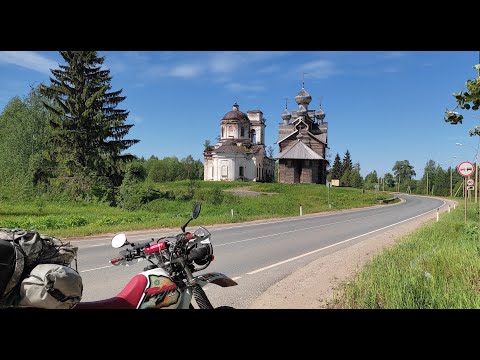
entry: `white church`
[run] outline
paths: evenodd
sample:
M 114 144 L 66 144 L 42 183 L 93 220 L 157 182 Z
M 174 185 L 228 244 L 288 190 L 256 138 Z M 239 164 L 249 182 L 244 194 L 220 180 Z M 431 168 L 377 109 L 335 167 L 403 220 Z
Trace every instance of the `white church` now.
M 220 141 L 213 146 L 207 147 L 204 152 L 204 181 L 253 181 L 266 182 L 273 181 L 274 177 L 275 159 L 271 158 L 266 155 L 265 143 L 265 121 L 263 114 L 260 110 L 250 110 L 244 113 L 239 110 L 239 105 L 235 102 L 231 111 L 227 112 L 222 118 L 220 126 Z

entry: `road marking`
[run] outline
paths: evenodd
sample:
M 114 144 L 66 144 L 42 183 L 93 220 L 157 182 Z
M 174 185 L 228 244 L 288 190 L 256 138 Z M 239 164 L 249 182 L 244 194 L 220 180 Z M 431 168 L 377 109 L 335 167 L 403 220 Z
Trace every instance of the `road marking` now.
M 239 276 L 241 277 L 235 277 L 231 279 L 234 281 L 241 279 L 243 277 Z
M 414 219 L 437 210 L 434 209 L 402 221 L 383 227 L 363 234 L 344 240 L 334 244 L 329 245 L 313 251 L 279 262 L 247 273 L 248 275 L 252 275 L 265 270 L 287 263 L 301 258 L 315 253 L 353 240 L 359 238 L 391 227 Z M 444 203 L 445 205 L 445 200 Z
M 110 266 L 106 266 L 95 268 L 89 269 L 81 271 L 79 272 L 82 273 L 91 271 L 103 269 L 115 266 L 113 265 L 108 265 Z
M 317 225 L 310 227 L 293 230 L 283 232 L 279 233 L 271 234 L 258 237 L 241 240 L 236 241 L 222 244 L 218 244 L 214 246 L 217 247 L 233 244 L 250 241 L 268 237 L 276 236 L 301 231 L 307 230 L 333 225 L 349 222 L 359 220 L 365 219 L 370 217 L 374 217 L 388 213 L 393 211 L 389 211 L 379 214 L 375 214 L 357 218 L 330 223 L 325 224 Z

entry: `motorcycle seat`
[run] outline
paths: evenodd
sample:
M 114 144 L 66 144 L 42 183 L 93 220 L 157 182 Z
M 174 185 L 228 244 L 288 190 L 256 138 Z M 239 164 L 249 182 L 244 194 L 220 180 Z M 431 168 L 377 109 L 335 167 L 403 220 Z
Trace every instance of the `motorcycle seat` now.
M 86 302 L 81 302 L 73 309 L 136 309 L 144 292 L 147 285 L 147 279 L 144 275 L 138 274 L 130 280 L 130 281 L 120 293 L 114 297 L 107 299 L 98 301 Z

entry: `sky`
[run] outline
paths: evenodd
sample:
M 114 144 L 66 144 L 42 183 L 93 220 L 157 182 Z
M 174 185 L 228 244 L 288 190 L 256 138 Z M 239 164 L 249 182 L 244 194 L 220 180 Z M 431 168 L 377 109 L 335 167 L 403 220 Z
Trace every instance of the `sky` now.
M 465 111 L 463 124 L 453 125 L 444 122 L 444 111 L 456 106 L 452 93 L 464 90 L 466 81 L 477 77 L 477 71 L 472 67 L 479 62 L 479 53 L 473 51 L 99 51 L 99 56 L 105 56 L 104 67 L 110 69 L 112 90 L 122 89 L 126 98 L 117 108 L 130 111 L 127 123 L 134 125 L 125 139 L 140 139 L 139 143 L 129 148 L 128 152 L 144 158 L 175 156 L 181 159 L 189 155 L 203 162 L 203 145 L 206 139 L 213 145 L 220 131 L 220 122 L 224 114 L 231 110 L 233 103 L 237 100 L 241 111 L 261 110 L 266 118 L 265 141 L 278 154 L 277 136 L 286 97 L 289 111 L 299 108 L 294 99 L 302 87 L 302 80 L 312 99 L 309 109 L 318 109 L 320 102 L 328 123 L 328 153 L 332 164 L 337 152 L 343 160 L 346 149 L 350 152 L 353 163 L 359 163 L 362 177 L 375 170 L 380 177 L 391 170 L 397 160 L 408 160 L 420 179 L 426 162 L 431 159 L 444 168 L 455 167 L 462 161 L 476 162 L 480 141 L 480 137 L 469 137 L 469 130 L 480 123 L 480 112 Z M 52 51 L 0 51 L 0 112 L 14 96 L 26 97 L 32 85 L 50 84 L 50 70 L 65 64 L 59 53 Z

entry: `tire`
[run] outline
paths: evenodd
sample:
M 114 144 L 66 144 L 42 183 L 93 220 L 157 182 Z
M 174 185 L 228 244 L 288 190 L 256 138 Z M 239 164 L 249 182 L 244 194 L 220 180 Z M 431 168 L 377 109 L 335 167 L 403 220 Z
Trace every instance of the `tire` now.
M 220 306 L 218 307 L 214 308 L 216 309 L 235 309 L 235 308 L 228 306 Z

